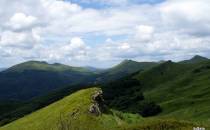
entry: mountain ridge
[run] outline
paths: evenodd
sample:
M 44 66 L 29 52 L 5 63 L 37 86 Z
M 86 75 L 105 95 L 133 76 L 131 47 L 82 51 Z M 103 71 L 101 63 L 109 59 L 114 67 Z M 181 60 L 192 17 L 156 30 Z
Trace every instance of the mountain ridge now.
M 123 60 L 123 61 L 116 65 L 111 68 L 104 70 L 101 74 L 98 79 L 100 83 L 100 81 L 107 82 L 122 78 L 123 77 L 127 75 L 131 74 L 135 72 L 141 71 L 147 69 L 148 69 L 158 64 L 159 63 L 153 62 L 139 62 L 131 60 Z
M 15 65 L 11 67 L 4 71 L 7 72 L 21 72 L 25 70 L 37 70 L 50 71 L 48 70 L 53 71 L 59 71 L 57 72 L 62 71 L 60 72 L 65 71 L 72 71 L 87 72 L 91 72 L 86 69 L 82 67 L 75 67 L 62 64 L 58 63 L 56 63 L 50 64 L 45 61 L 29 61 L 25 62 Z
M 53 90 L 70 85 L 79 84 L 86 82 L 87 84 L 95 79 L 95 74 L 92 72 L 87 70 L 87 69 L 79 67 L 73 67 L 61 64 L 55 63 L 57 64 L 48 64 L 47 62 L 41 61 L 29 61 L 27 62 L 21 63 L 13 66 L 1 72 L 0 73 L 0 99 L 3 100 L 23 100 L 30 99 L 34 97 L 39 96 Z

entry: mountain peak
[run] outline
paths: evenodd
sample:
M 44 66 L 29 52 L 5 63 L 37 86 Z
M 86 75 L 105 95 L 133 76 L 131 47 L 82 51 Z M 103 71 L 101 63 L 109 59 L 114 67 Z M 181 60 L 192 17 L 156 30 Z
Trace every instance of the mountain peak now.
M 195 63 L 202 62 L 208 60 L 208 58 L 198 55 L 196 55 L 190 59 L 189 62 L 191 63 Z
M 136 61 L 134 61 L 130 59 L 126 59 L 124 60 L 119 64 L 123 64 L 134 63 L 139 63 Z
M 198 55 L 195 55 L 195 56 L 188 60 L 181 61 L 181 63 L 197 63 L 209 60 L 208 58 Z
M 126 59 L 124 60 L 114 67 L 114 68 L 118 67 L 122 67 L 135 66 L 139 65 L 140 62 L 135 61 L 128 59 Z
M 196 60 L 194 59 L 198 60 L 202 60 L 200 59 L 204 60 L 208 60 L 208 58 L 198 55 L 196 55 L 192 58 L 190 59 L 192 60 Z
M 32 61 L 27 61 L 20 64 L 29 64 L 27 65 L 36 64 L 49 64 L 45 61 L 40 61 L 30 60 Z

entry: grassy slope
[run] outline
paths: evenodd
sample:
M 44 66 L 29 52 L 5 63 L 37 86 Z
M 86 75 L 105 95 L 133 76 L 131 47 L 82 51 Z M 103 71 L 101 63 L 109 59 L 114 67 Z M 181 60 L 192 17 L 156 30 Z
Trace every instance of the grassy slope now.
M 156 119 L 144 119 L 137 115 L 127 113 L 123 113 L 116 111 L 112 110 L 109 114 L 103 114 L 97 117 L 89 113 L 88 109 L 91 103 L 91 95 L 95 93 L 100 88 L 92 88 L 88 89 L 82 90 L 71 95 L 66 97 L 61 100 L 50 105 L 23 118 L 20 119 L 0 128 L 0 130 L 66 130 L 60 126 L 67 126 L 70 128 L 67 130 L 132 130 L 137 129 L 141 130 L 142 129 L 147 130 L 151 129 L 160 130 L 162 127 L 167 128 L 183 130 L 191 130 L 193 125 L 190 123 L 185 122 L 181 122 L 170 120 L 165 121 Z M 75 112 L 77 114 L 71 114 Z
M 100 117 L 93 116 L 88 113 L 88 109 L 91 103 L 91 96 L 97 88 L 91 88 L 93 89 L 82 90 L 63 99 L 55 103 L 32 114 L 14 122 L 14 123 L 4 126 L 6 127 L 0 128 L 3 130 L 15 130 L 19 129 L 24 130 L 34 130 L 55 129 L 59 126 L 57 124 L 61 121 L 60 118 L 61 116 L 62 120 L 67 116 L 71 117 L 70 116 L 72 112 L 79 110 L 77 114 L 73 124 L 75 124 L 70 127 L 79 127 L 77 128 L 83 127 L 87 127 L 97 129 L 109 129 L 109 127 L 115 127 L 117 123 L 116 122 L 115 118 L 113 118 L 108 115 L 104 115 Z M 108 124 L 105 128 L 101 128 L 103 127 L 98 124 L 102 124 L 106 125 L 106 122 L 109 122 L 109 126 Z M 74 126 L 77 125 L 79 126 Z
M 53 91 L 52 91 L 47 94 L 46 95 L 34 98 L 26 102 L 8 101 L 0 102 L 0 126 L 1 126 L 8 123 L 18 119 L 24 116 L 42 108 L 51 104 L 52 103 L 57 101 L 81 89 L 88 88 L 91 86 L 80 85 L 76 85 L 74 86 L 69 86 Z
M 163 112 L 158 117 L 165 118 L 173 118 L 181 120 L 188 120 L 196 122 L 202 122 L 205 124 L 210 124 L 210 85 L 209 87 L 210 81 L 210 61 L 205 61 L 207 62 L 202 62 L 194 64 L 184 64 L 168 62 L 162 64 L 147 71 L 136 76 L 144 86 L 145 96 L 149 99 L 155 101 L 159 103 L 163 109 Z

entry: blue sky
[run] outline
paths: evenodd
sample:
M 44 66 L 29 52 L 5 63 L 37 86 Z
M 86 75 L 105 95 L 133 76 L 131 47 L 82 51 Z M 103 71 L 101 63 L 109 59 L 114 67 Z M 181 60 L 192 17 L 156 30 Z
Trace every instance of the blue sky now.
M 210 0 L 204 0 L 200 1 L 196 0 L 70 0 L 35 0 L 37 1 L 20 0 L 17 2 L 5 0 L 0 0 L 0 13 L 1 17 L 0 22 L 0 67 L 8 67 L 12 65 L 30 60 L 39 60 L 51 63 L 57 62 L 74 66 L 81 66 L 110 67 L 120 62 L 125 59 L 130 59 L 140 61 L 150 61 L 169 60 L 177 61 L 190 58 L 196 55 L 200 55 L 210 57 L 210 17 L 208 13 L 210 10 Z
M 162 2 L 166 0 L 119 0 L 119 2 L 113 2 L 113 0 L 69 0 L 65 0 L 67 1 L 78 4 L 85 8 L 94 8 L 98 9 L 109 8 L 115 6 L 125 6 L 129 4 L 134 4 L 132 5 L 139 4 L 157 4 Z M 118 1 L 116 0 L 114 0 L 114 1 Z

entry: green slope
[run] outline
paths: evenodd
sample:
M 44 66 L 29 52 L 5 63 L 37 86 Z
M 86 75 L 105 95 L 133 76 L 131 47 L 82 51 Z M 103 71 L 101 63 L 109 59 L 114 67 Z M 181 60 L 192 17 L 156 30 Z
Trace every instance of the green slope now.
M 0 127 L 0 130 L 133 130 L 137 129 L 142 130 L 148 130 L 153 129 L 160 130 L 164 128 L 176 130 L 190 130 L 194 126 L 192 123 L 176 121 L 172 120 L 163 120 L 152 118 L 145 119 L 139 116 L 134 114 L 124 113 L 112 110 L 108 112 L 98 116 L 90 113 L 89 109 L 93 101 L 91 96 L 101 89 L 97 88 L 91 88 L 87 89 L 81 90 L 71 95 L 64 98 L 63 99 L 48 106 L 20 119 L 2 127 Z
M 163 112 L 158 116 L 163 117 L 171 117 L 177 119 L 181 119 L 190 120 L 198 122 L 202 121 L 206 124 L 210 124 L 209 120 L 210 114 L 210 85 L 209 87 L 210 81 L 210 61 L 205 61 L 207 62 L 203 62 L 191 64 L 185 64 L 169 62 L 164 63 L 147 71 L 140 73 L 135 76 L 142 84 L 142 87 L 144 90 L 145 97 L 149 100 L 153 100 L 162 106 Z
M 138 97 L 143 94 L 146 101 L 152 101 L 161 106 L 162 112 L 155 116 L 156 119 L 166 119 L 183 120 L 187 120 L 194 123 L 200 123 L 206 125 L 210 125 L 210 85 L 210 60 L 206 60 L 204 61 L 198 61 L 190 64 L 176 63 L 169 61 L 155 66 L 150 69 L 133 74 L 124 79 L 118 80 L 118 85 L 114 85 L 116 81 L 111 83 L 110 85 L 103 88 L 106 93 L 106 97 L 108 100 L 109 105 L 121 110 L 126 111 L 134 111 L 137 107 L 137 112 L 141 110 L 141 104 L 139 107 L 139 103 L 142 98 Z M 134 79 L 132 78 L 139 80 L 139 85 L 131 85 L 127 86 L 124 80 Z
M 16 121 L 1 128 L 0 129 L 3 130 L 20 130 L 18 129 L 25 130 L 44 130 L 49 129 L 47 130 L 56 129 L 60 129 L 62 123 L 64 123 L 64 125 L 68 125 L 71 129 L 89 129 L 91 128 L 95 130 L 107 130 L 115 128 L 118 129 L 117 127 L 118 123 L 124 123 L 119 118 L 108 114 L 104 114 L 101 116 L 97 116 L 90 114 L 88 110 L 91 104 L 92 104 L 91 97 L 95 92 L 99 90 L 98 88 L 92 88 L 90 89 L 82 90 L 63 99 L 57 102 L 30 115 Z M 141 118 L 137 116 L 136 116 L 136 118 Z M 74 116 L 73 115 L 72 117 L 73 113 L 75 113 Z
M 72 86 L 67 86 L 54 91 L 50 91 L 48 94 L 34 98 L 30 100 L 25 102 L 9 101 L 4 101 L 0 102 L 0 126 L 2 126 L 8 123 L 18 119 L 37 110 L 49 105 L 50 104 L 59 100 L 66 96 L 67 96 L 81 89 L 88 88 L 92 86 L 93 85 L 89 86 L 79 85 L 74 85 Z
M 89 116 L 88 110 L 91 103 L 91 95 L 95 92 L 93 91 L 99 90 L 96 88 L 92 88 L 94 89 L 82 90 L 63 99 L 55 103 L 32 114 L 14 122 L 14 123 L 8 125 L 2 128 L 2 130 L 5 129 L 14 130 L 18 129 L 25 130 L 36 130 L 53 129 L 59 127 L 60 120 L 61 121 L 66 119 L 63 119 L 67 117 L 71 118 L 72 113 L 76 111 L 75 117 L 76 119 L 77 117 L 80 122 L 80 123 L 85 122 L 87 122 L 86 125 L 92 125 L 90 124 L 97 121 L 97 117 L 93 116 Z M 76 120 L 77 119 L 73 120 L 76 121 Z

